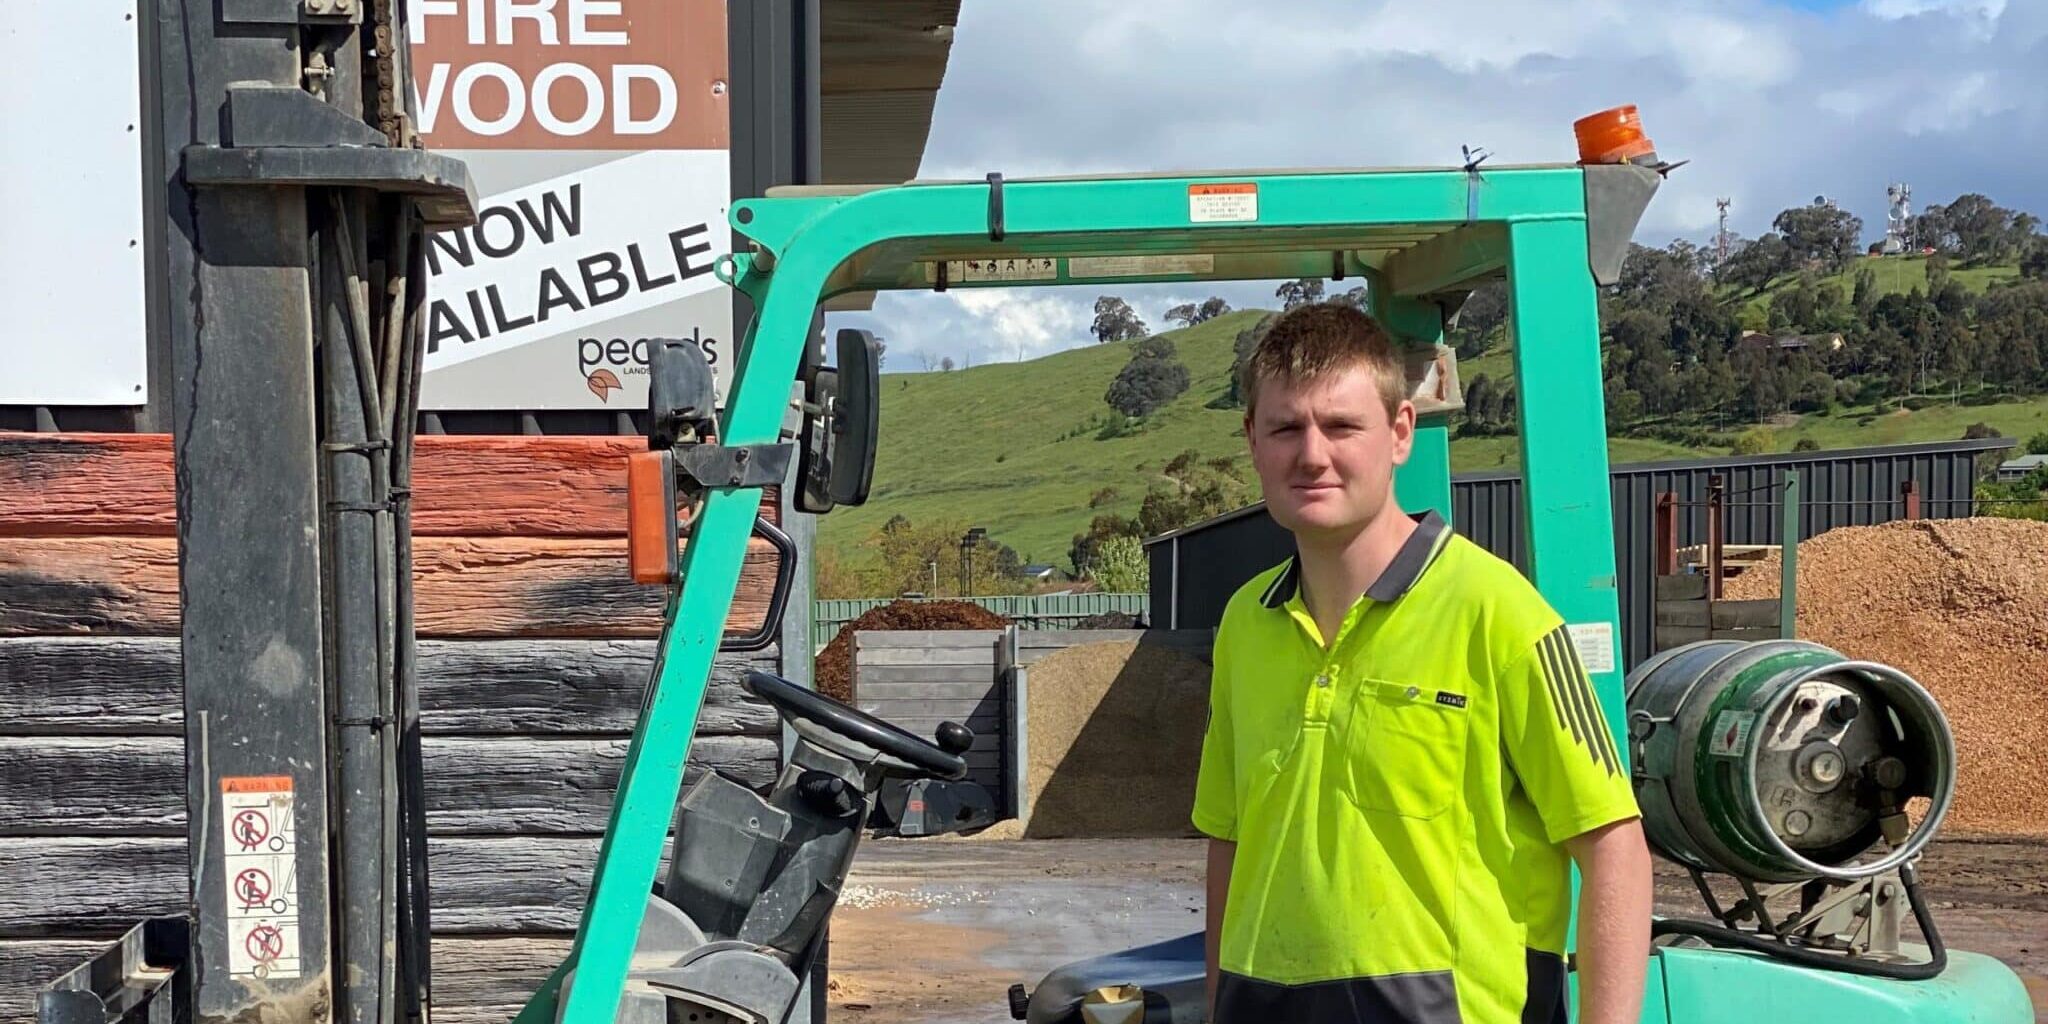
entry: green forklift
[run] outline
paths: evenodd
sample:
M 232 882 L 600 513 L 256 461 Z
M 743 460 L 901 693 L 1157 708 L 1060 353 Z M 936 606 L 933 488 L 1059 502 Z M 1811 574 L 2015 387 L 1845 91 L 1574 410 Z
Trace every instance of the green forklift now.
M 745 685 L 779 712 L 797 739 L 782 778 L 766 798 L 709 773 L 677 799 L 683 761 L 751 533 L 762 530 L 760 491 L 797 458 L 808 512 L 861 503 L 870 489 L 877 423 L 878 347 L 863 331 L 838 331 L 834 366 L 806 358 L 815 310 L 838 294 L 878 290 L 1318 278 L 1364 280 L 1372 309 L 1406 344 L 1422 426 L 1396 486 L 1405 507 L 1451 515 L 1447 416 L 1458 407 L 1455 360 L 1441 342 L 1446 320 L 1475 286 L 1505 278 L 1513 313 L 1530 575 L 1553 607 L 1610 652 L 1619 626 L 1595 287 L 1616 281 L 1634 227 L 1671 165 L 1658 160 L 1624 107 L 1595 122 L 1594 159 L 1563 165 L 1136 175 L 787 189 L 733 204 L 730 221 L 751 246 L 720 262 L 719 275 L 755 303 L 724 416 L 712 416 L 708 377 L 688 346 L 662 347 L 653 371 L 654 443 L 637 470 L 636 577 L 672 586 L 662 646 L 572 954 L 521 1015 L 521 1024 L 691 1020 L 769 1024 L 789 1013 L 880 790 L 894 779 L 942 787 L 963 778 L 970 731 L 949 723 L 928 740 L 768 673 L 751 673 Z M 1796 640 L 1700 643 L 1661 654 L 1624 680 L 1612 656 L 1589 658 L 1605 723 L 1630 758 L 1655 847 L 1691 872 L 1714 919 L 1658 921 L 1644 1021 L 1731 1024 L 1780 1019 L 2012 1022 L 2033 1018 L 2017 976 L 1992 958 L 1944 949 L 1912 867 L 1944 817 L 1955 783 L 1954 743 L 1936 702 L 1905 674 Z M 1195 935 L 1076 963 L 1009 995 L 1013 1017 L 1040 1024 L 1097 1019 L 1201 1021 L 1202 941 Z M 932 835 L 965 826 L 947 814 L 975 802 L 933 800 L 913 832 Z M 792 380 L 803 384 L 803 425 L 792 440 L 783 426 Z M 680 557 L 671 494 L 696 507 Z M 673 823 L 677 852 L 655 891 L 663 837 Z M 1129 1013 L 1115 1018 L 1088 1007 L 1120 1000 Z M 1725 907 L 1710 877 L 1741 888 Z M 1908 916 L 1919 926 L 1918 944 L 1900 935 Z
M 628 468 L 633 577 L 668 590 L 665 624 L 571 951 L 520 1012 L 515 1024 L 773 1024 L 817 1018 L 815 991 L 831 916 L 879 798 L 892 785 L 915 785 L 934 798 L 899 803 L 897 832 L 929 835 L 978 827 L 985 800 L 940 798 L 965 778 L 972 732 L 952 723 L 925 738 L 770 673 L 750 672 L 744 685 L 779 713 L 791 738 L 781 774 L 766 795 L 707 771 L 684 792 L 682 775 L 716 655 L 764 643 L 787 601 L 793 558 L 761 510 L 763 488 L 799 481 L 798 508 L 816 514 L 863 503 L 871 488 L 880 401 L 878 342 L 862 331 L 837 331 L 830 363 L 813 343 L 817 311 L 836 295 L 873 291 L 1323 278 L 1364 282 L 1371 309 L 1405 344 L 1422 425 L 1396 486 L 1404 507 L 1452 516 L 1448 420 L 1459 406 L 1455 359 L 1442 342 L 1446 323 L 1476 286 L 1505 280 L 1515 340 L 1528 572 L 1545 597 L 1601 657 L 1586 657 L 1605 726 L 1632 766 L 1652 843 L 1696 878 L 1707 915 L 1657 921 L 1643 1022 L 1733 1024 L 1805 1019 L 1881 1024 L 2021 1024 L 2034 1018 L 2018 977 L 1993 958 L 1944 948 L 1913 870 L 1954 793 L 1955 749 L 1938 706 L 1905 674 L 1799 641 L 1705 642 L 1662 654 L 1624 678 L 1614 652 L 1619 623 L 1596 288 L 1615 282 L 1639 218 L 1669 171 L 1622 110 L 1597 127 L 1623 132 L 1568 164 L 1504 165 L 1477 159 L 1439 168 L 1222 171 L 782 189 L 731 204 L 730 225 L 749 242 L 716 269 L 754 305 L 721 412 L 700 350 L 681 342 L 653 347 L 648 448 Z M 238 977 L 201 957 L 148 980 L 130 968 L 152 957 L 148 934 L 113 949 L 43 994 L 45 1024 L 117 1020 L 324 1021 L 330 1006 L 278 979 Z M 1034 1023 L 1202 1021 L 1202 940 L 1195 934 L 1129 952 L 1076 950 L 1077 961 L 1009 994 L 1011 1016 Z M 745 553 L 756 534 L 785 549 L 769 623 L 750 637 L 725 632 Z M 405 826 L 394 851 L 404 909 L 424 906 L 414 759 L 402 759 L 386 817 Z M 395 998 L 353 1021 L 424 1020 L 424 911 L 413 910 Z M 194 847 L 235 800 L 200 766 L 194 784 Z M 401 416 L 355 446 L 402 463 L 408 444 Z M 223 927 L 195 895 L 190 947 L 209 950 Z M 413 191 L 446 196 L 447 169 L 401 164 Z M 336 207 L 334 247 L 346 250 L 350 210 Z M 195 888 L 224 883 L 195 853 Z

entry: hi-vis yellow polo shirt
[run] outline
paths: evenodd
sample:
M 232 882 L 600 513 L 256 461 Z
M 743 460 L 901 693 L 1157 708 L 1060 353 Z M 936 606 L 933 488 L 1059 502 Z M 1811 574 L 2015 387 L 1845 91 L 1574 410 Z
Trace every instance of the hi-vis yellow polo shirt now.
M 1210 714 L 1192 817 L 1201 832 L 1237 843 L 1221 936 L 1217 1024 L 1323 1024 L 1327 1022 L 1517 1024 L 1565 1020 L 1565 942 L 1571 907 L 1570 861 L 1562 840 L 1638 814 L 1630 783 L 1563 622 L 1523 576 L 1430 514 L 1326 642 L 1303 603 L 1294 559 L 1262 574 L 1233 595 L 1216 637 Z

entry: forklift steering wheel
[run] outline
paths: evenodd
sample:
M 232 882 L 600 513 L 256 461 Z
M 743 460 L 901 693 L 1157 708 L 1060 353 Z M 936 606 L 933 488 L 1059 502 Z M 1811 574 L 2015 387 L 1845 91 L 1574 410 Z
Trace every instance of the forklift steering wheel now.
M 900 728 L 839 701 L 766 672 L 747 670 L 742 683 L 750 693 L 772 704 L 782 715 L 818 726 L 835 735 L 870 748 L 906 764 L 924 774 L 941 780 L 956 781 L 964 778 L 969 770 L 964 758 Z

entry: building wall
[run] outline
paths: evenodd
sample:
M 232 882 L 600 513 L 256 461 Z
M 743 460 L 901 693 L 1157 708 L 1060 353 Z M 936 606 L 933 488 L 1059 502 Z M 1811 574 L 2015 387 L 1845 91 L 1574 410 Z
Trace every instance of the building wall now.
M 1727 497 L 1727 544 L 1782 543 L 1778 485 L 1788 472 L 1799 475 L 1802 539 L 1839 526 L 1881 524 L 1905 516 L 1901 487 L 1910 479 L 1920 494 L 1920 515 L 1933 519 L 1974 515 L 1973 489 L 1978 458 L 1999 459 L 2010 438 L 1831 451 L 1622 465 L 1612 468 L 1611 483 L 1625 665 L 1632 666 L 1652 652 L 1654 620 L 1654 507 L 1659 493 L 1675 493 L 1679 502 L 1704 502 L 1711 477 L 1721 476 Z M 1153 623 L 1164 628 L 1214 628 L 1230 596 L 1244 582 L 1292 554 L 1292 538 L 1258 507 L 1166 536 L 1149 544 Z M 1519 475 L 1508 471 L 1455 475 L 1452 498 L 1452 526 L 1481 546 L 1527 570 Z M 1687 507 L 1679 514 L 1679 545 L 1705 542 L 1706 509 Z
M 415 467 L 415 572 L 437 1003 L 443 1020 L 507 1020 L 568 948 L 649 670 L 662 614 L 663 591 L 631 584 L 624 560 L 624 457 L 644 440 L 594 437 L 420 437 Z M 0 434 L 0 1024 L 30 1021 L 35 987 L 81 961 L 143 916 L 181 912 L 187 899 L 177 546 L 169 438 L 159 435 Z M 743 668 L 781 669 L 779 649 L 719 659 L 691 751 L 689 776 L 713 768 L 757 787 L 771 781 L 781 753 L 775 714 L 739 688 Z M 764 541 L 754 542 L 728 629 L 753 629 L 765 614 L 776 561 Z M 782 512 L 773 493 L 763 509 Z

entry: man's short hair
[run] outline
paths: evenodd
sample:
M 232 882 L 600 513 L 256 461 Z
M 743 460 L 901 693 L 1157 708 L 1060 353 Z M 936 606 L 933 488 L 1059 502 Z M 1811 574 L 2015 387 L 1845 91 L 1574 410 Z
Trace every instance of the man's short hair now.
M 1244 396 L 1248 417 L 1255 412 L 1260 383 L 1275 379 L 1299 386 L 1358 365 L 1365 368 L 1373 378 L 1391 421 L 1410 392 L 1403 360 L 1386 330 L 1375 318 L 1349 304 L 1324 302 L 1299 306 L 1275 317 L 1249 357 L 1238 368 L 1239 393 Z

